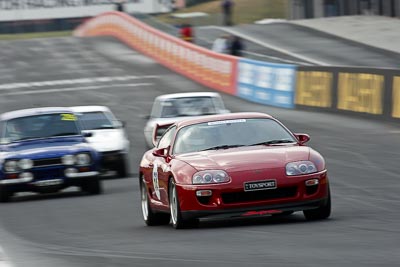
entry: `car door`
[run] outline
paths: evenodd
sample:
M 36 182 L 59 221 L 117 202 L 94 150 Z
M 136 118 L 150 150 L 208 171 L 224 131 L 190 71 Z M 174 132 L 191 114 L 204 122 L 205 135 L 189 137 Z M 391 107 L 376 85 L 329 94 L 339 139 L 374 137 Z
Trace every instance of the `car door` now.
M 154 157 L 152 169 L 153 196 L 154 199 L 160 201 L 162 205 L 168 207 L 168 181 L 170 174 L 170 164 L 169 160 L 165 157 Z M 167 154 L 176 131 L 176 127 L 174 126 L 168 129 L 161 138 L 158 144 L 156 149 L 165 149 L 165 156 Z

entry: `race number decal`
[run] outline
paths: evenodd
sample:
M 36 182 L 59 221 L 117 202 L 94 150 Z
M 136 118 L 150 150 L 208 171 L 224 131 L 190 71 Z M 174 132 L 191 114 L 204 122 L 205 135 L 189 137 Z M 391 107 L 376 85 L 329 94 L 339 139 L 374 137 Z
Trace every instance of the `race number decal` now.
M 158 167 L 157 163 L 154 163 L 152 174 L 152 178 L 153 182 L 154 190 L 158 199 L 160 200 L 160 190 L 159 186 L 158 171 Z
M 61 120 L 68 121 L 75 121 L 77 120 L 75 115 L 73 114 L 61 114 Z

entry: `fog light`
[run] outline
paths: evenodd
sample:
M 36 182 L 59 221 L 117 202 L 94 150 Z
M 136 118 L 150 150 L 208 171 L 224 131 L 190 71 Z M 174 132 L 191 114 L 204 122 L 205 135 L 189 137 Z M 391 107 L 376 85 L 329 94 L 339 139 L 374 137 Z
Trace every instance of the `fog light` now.
M 319 184 L 319 180 L 317 179 L 311 179 L 306 181 L 305 180 L 305 185 L 308 186 L 312 186 L 317 185 Z
M 79 170 L 81 172 L 86 172 L 90 171 L 90 168 L 88 167 L 80 167 Z
M 64 171 L 66 176 L 68 176 L 72 174 L 74 174 L 78 172 L 77 169 L 73 168 L 66 168 L 68 169 L 64 169 L 66 170 Z
M 212 191 L 210 190 L 200 190 L 196 191 L 196 196 L 201 197 L 207 197 L 212 195 Z
M 19 173 L 19 178 L 23 179 L 29 181 L 27 180 L 32 180 L 33 178 L 33 174 L 29 172 L 24 172 L 20 174 Z
M 8 179 L 15 179 L 19 177 L 17 173 L 12 173 L 14 174 L 7 174 L 6 177 Z

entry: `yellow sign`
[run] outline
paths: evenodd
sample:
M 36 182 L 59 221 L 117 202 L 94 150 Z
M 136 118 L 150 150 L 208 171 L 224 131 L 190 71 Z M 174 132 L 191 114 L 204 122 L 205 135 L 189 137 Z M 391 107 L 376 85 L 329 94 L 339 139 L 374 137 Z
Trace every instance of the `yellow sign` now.
M 328 72 L 312 71 L 299 71 L 297 74 L 297 85 L 296 92 L 295 103 L 301 105 L 319 107 L 332 107 L 332 101 L 331 97 L 332 91 L 332 83 L 333 77 L 332 73 Z
M 392 117 L 396 118 L 400 118 L 400 78 L 399 76 L 395 76 L 393 82 L 393 86 L 392 105 Z
M 73 114 L 61 114 L 61 120 L 70 121 L 76 121 L 77 119 L 75 115 Z
M 339 73 L 338 90 L 338 109 L 375 114 L 382 114 L 383 112 L 384 75 L 367 74 L 363 73 Z

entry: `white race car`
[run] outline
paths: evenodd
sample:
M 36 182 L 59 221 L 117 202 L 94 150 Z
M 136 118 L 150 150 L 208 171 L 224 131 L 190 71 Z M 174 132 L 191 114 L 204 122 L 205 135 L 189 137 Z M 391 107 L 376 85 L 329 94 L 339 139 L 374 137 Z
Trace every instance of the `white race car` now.
M 155 98 L 150 116 L 146 117 L 148 120 L 144 129 L 145 140 L 148 148 L 153 147 L 153 131 L 156 125 L 167 125 L 182 120 L 199 116 L 219 114 L 229 113 L 230 111 L 226 109 L 220 94 L 215 92 L 193 92 L 189 93 L 181 93 L 161 95 Z M 162 135 L 166 128 L 158 127 L 156 135 L 158 139 Z
M 93 134 L 87 138 L 88 142 L 102 155 L 101 166 L 103 174 L 109 171 L 116 171 L 118 177 L 123 177 L 127 176 L 128 172 L 127 162 L 128 160 L 130 143 L 124 129 L 124 124 L 115 117 L 109 108 L 102 106 L 76 106 L 71 108 L 77 115 L 84 132 L 89 132 Z

